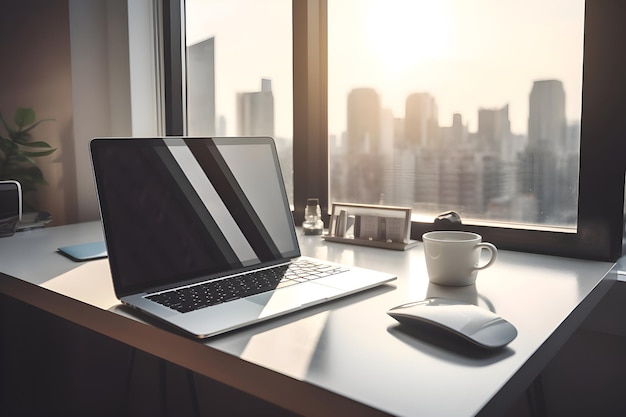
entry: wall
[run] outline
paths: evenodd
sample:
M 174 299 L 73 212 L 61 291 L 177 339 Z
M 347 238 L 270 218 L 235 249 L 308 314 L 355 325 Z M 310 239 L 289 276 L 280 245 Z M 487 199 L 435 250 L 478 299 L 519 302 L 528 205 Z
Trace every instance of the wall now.
M 128 24 L 126 6 L 126 0 L 95 0 L 91 1 L 69 0 L 69 26 L 71 42 L 71 60 L 74 127 L 76 153 L 75 164 L 77 177 L 76 185 L 79 196 L 77 210 L 77 220 L 81 222 L 98 219 L 99 215 L 95 190 L 89 157 L 88 143 L 94 137 L 131 135 L 130 88 L 128 48 Z
M 0 49 L 4 53 L 0 73 L 0 113 L 11 120 L 17 107 L 32 107 L 39 118 L 51 118 L 55 121 L 42 124 L 33 131 L 35 139 L 46 141 L 58 149 L 53 155 L 37 160 L 49 184 L 25 197 L 35 208 L 51 212 L 53 219 L 51 226 L 100 219 L 89 157 L 88 143 L 94 137 L 109 136 L 156 135 L 159 130 L 158 87 L 155 40 L 154 10 L 152 0 L 133 0 L 130 4 L 125 0 L 34 0 L 6 1 L 1 2 L 0 27 Z
M 48 183 L 34 195 L 25 196 L 35 207 L 52 213 L 54 225 L 74 222 L 78 219 L 74 161 L 75 151 L 73 138 L 72 93 L 68 1 L 22 0 L 18 1 L 3 1 L 0 16 L 0 50 L 4 53 L 0 67 L 0 112 L 7 119 L 12 119 L 16 107 L 30 107 L 34 109 L 38 118 L 51 118 L 55 121 L 43 123 L 32 131 L 34 139 L 46 141 L 58 149 L 53 155 L 39 159 L 38 163 Z

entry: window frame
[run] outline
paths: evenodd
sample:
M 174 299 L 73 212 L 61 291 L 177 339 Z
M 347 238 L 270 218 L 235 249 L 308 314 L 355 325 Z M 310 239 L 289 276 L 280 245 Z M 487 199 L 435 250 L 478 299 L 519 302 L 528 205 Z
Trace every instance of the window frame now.
M 626 25 L 622 25 L 626 10 L 626 3 L 604 0 L 587 0 L 585 6 L 585 19 L 578 211 L 577 228 L 575 232 L 545 228 L 539 230 L 483 224 L 464 223 L 463 229 L 476 232 L 502 249 L 603 261 L 616 261 L 622 254 L 622 240 L 624 228 L 624 178 L 626 150 L 621 108 L 626 92 L 626 57 L 620 51 L 621 40 L 626 38 Z M 327 0 L 292 0 L 293 32 L 293 96 L 294 132 L 293 136 L 294 180 L 294 218 L 297 224 L 302 220 L 307 197 L 318 197 L 325 214 L 330 209 L 327 104 L 328 74 Z M 184 131 L 183 105 L 185 100 L 180 100 L 178 80 L 184 81 L 184 60 L 176 51 L 177 46 L 184 54 L 184 12 L 184 0 L 162 0 L 164 20 L 170 24 L 164 28 L 164 49 L 171 49 L 164 55 L 166 126 L 167 135 Z M 413 221 L 411 227 L 412 239 L 421 239 L 421 234 L 434 228 L 432 223 Z
M 185 0 L 156 0 L 160 2 L 161 13 L 160 18 L 161 34 L 162 74 L 164 131 L 166 136 L 181 136 L 186 134 L 186 71 L 185 58 L 186 50 L 185 45 L 186 41 L 185 30 Z

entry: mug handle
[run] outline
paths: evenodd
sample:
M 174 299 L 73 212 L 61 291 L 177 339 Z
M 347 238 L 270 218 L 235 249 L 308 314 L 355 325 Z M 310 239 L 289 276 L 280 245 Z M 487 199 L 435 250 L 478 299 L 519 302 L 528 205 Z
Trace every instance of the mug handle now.
M 497 250 L 495 246 L 493 244 L 485 242 L 481 242 L 483 243 L 478 243 L 475 247 L 475 249 L 477 249 L 481 251 L 485 249 L 489 251 L 491 255 L 490 260 L 485 264 L 481 266 L 477 266 L 472 269 L 477 270 L 481 270 L 486 268 L 490 266 L 496 261 L 497 257 Z

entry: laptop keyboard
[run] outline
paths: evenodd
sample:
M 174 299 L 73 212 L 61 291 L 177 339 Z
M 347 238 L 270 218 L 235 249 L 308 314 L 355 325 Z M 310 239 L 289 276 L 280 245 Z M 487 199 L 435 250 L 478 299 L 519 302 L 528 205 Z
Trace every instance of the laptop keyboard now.
M 188 312 L 233 300 L 313 280 L 347 271 L 345 267 L 330 265 L 309 260 L 299 259 L 289 264 L 252 272 L 223 279 L 196 284 L 186 287 L 153 294 L 146 297 L 151 300 L 182 313 Z

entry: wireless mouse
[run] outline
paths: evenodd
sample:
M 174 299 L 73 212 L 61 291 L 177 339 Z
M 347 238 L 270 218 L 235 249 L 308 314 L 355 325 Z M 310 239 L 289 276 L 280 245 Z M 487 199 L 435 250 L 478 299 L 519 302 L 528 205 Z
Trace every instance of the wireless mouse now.
M 470 304 L 443 298 L 428 298 L 422 301 L 408 303 L 390 309 L 387 313 L 392 317 L 405 325 L 423 329 L 425 327 L 431 326 L 448 331 L 465 339 L 483 348 L 492 349 L 503 347 L 517 337 L 517 329 L 505 319 L 486 309 Z

